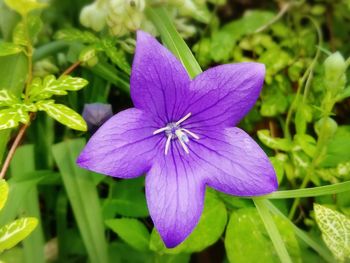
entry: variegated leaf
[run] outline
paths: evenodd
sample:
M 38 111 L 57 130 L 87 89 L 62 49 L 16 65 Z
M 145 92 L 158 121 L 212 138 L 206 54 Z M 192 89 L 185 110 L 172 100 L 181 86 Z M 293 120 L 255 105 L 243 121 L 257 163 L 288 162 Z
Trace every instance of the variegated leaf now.
M 0 182 L 0 209 L 1 211 L 4 206 L 6 202 L 8 197 L 9 187 L 7 183 L 4 179 L 1 179 Z
M 52 75 L 48 75 L 42 80 L 39 78 L 35 78 L 32 82 L 30 89 L 30 94 L 31 100 L 43 100 L 51 97 L 54 95 L 67 95 L 67 90 L 71 91 L 75 91 L 81 89 L 89 83 L 85 79 L 74 77 L 68 76 L 64 76 L 58 79 Z
M 341 261 L 345 261 L 346 259 L 350 259 L 350 219 L 344 215 L 338 212 L 318 204 L 314 204 L 314 209 L 317 223 L 322 232 L 323 239 L 328 247 L 332 252 L 337 259 Z
M 24 239 L 34 230 L 38 223 L 38 219 L 29 217 L 27 218 L 22 218 L 14 221 L 4 226 L 0 229 L 0 252 L 4 251 L 4 250 L 12 248 Z
M 14 104 L 19 102 L 15 96 L 8 90 L 4 89 L 0 90 L 0 107 L 7 106 L 12 106 Z
M 18 126 L 19 122 L 26 123 L 30 122 L 29 121 L 29 116 L 28 112 L 23 109 L 22 107 L 18 107 L 18 108 L 13 107 L 6 109 L 0 110 L 0 130 L 12 128 Z
M 84 119 L 77 113 L 68 107 L 64 105 L 60 104 L 55 104 L 53 100 L 49 100 L 51 101 L 41 101 L 36 104 L 38 109 L 39 110 L 44 111 L 50 116 L 59 122 L 63 124 L 68 127 L 76 130 L 85 131 L 87 130 L 87 125 Z
M 66 75 L 61 77 L 56 81 L 59 83 L 60 88 L 65 89 L 63 90 L 75 91 L 79 90 L 86 86 L 88 83 L 88 81 L 82 78 L 74 77 L 68 76 L 70 75 Z
M 22 51 L 22 48 L 19 46 L 13 43 L 7 42 L 0 42 L 0 56 L 6 56 L 16 54 Z

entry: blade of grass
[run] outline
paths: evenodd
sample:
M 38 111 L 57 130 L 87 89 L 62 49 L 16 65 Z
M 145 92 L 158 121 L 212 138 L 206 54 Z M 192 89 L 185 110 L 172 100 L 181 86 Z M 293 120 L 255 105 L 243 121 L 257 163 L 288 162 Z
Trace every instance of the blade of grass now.
M 105 231 L 102 217 L 102 213 L 96 188 L 91 175 L 88 171 L 81 169 L 76 165 L 75 160 L 85 144 L 85 141 L 81 139 L 71 140 L 60 143 L 53 146 L 53 152 L 54 158 L 62 175 L 63 182 L 81 235 L 91 262 L 95 262 L 104 263 L 108 262 L 107 244 L 105 239 L 104 232 Z
M 280 191 L 274 192 L 270 194 L 258 197 L 255 198 L 258 199 L 279 199 L 292 198 L 313 197 L 318 196 L 335 194 L 349 191 L 350 193 L 350 181 L 346 182 L 340 183 L 330 185 L 317 187 L 300 189 L 292 190 Z
M 21 207 L 21 212 L 17 210 L 18 214 L 23 214 L 26 216 L 31 216 L 37 218 L 39 222 L 36 228 L 28 238 L 23 241 L 24 257 L 24 261 L 29 263 L 34 262 L 40 263 L 41 262 L 45 262 L 44 253 L 44 236 L 41 221 L 40 204 L 39 206 L 38 192 L 35 184 L 30 191 L 26 194 L 25 198 Z M 34 146 L 32 145 L 26 145 L 17 149 L 10 166 L 11 170 L 11 174 L 14 179 L 23 179 L 27 173 L 31 173 L 35 171 Z M 37 175 L 33 173 L 33 177 L 37 177 Z
M 287 221 L 293 228 L 296 235 L 304 242 L 322 256 L 324 260 L 330 263 L 335 262 L 335 260 L 332 256 L 328 251 L 328 249 L 324 246 L 315 241 L 310 237 L 303 231 L 297 227 L 294 223 L 291 222 L 287 216 L 286 216 L 268 200 L 265 200 L 266 207 L 273 213 L 279 216 Z
M 162 8 L 147 8 L 146 13 L 147 17 L 151 20 L 156 27 L 161 36 L 163 42 L 183 64 L 191 78 L 193 78 L 202 72 L 201 68 L 192 53 L 190 49 L 182 38 L 177 31 L 168 15 L 166 9 Z
M 266 200 L 257 199 L 253 199 L 255 205 L 263 222 L 272 242 L 277 253 L 282 263 L 292 263 L 292 261 L 289 255 L 281 236 L 266 205 Z

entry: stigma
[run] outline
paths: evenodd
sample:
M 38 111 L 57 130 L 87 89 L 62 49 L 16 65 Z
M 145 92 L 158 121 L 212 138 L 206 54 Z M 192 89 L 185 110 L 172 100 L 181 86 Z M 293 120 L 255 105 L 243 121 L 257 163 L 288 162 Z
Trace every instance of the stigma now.
M 153 135 L 159 134 L 164 132 L 164 133 L 167 138 L 165 146 L 165 156 L 168 153 L 171 145 L 172 140 L 179 140 L 179 142 L 181 146 L 186 153 L 187 154 L 189 154 L 189 149 L 187 144 L 190 142 L 189 136 L 193 138 L 198 140 L 199 136 L 185 128 L 181 127 L 181 124 L 188 119 L 191 115 L 191 113 L 189 113 L 176 122 L 172 122 L 167 124 L 166 126 L 156 130 L 153 133 Z

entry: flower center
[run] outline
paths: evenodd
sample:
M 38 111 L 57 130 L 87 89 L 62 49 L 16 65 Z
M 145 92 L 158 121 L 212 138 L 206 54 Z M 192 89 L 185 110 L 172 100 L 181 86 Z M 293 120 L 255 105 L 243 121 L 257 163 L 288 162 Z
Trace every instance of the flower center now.
M 165 154 L 166 156 L 168 152 L 170 147 L 171 141 L 177 139 L 179 140 L 180 144 L 186 153 L 189 154 L 189 150 L 187 144 L 189 142 L 189 138 L 188 135 L 198 140 L 200 138 L 196 134 L 188 130 L 189 129 L 182 128 L 180 124 L 184 122 L 186 120 L 191 116 L 191 113 L 188 113 L 188 114 L 179 120 L 180 121 L 168 123 L 166 126 L 161 128 L 154 131 L 153 134 L 154 135 L 164 132 L 167 137 L 165 148 Z

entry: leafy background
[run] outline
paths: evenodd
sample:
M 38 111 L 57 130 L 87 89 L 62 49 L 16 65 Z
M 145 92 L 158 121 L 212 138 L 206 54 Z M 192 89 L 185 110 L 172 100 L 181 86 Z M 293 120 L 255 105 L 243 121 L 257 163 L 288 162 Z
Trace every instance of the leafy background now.
M 85 104 L 96 102 L 112 104 L 114 113 L 132 106 L 129 94 L 129 79 L 135 35 L 132 29 L 116 35 L 106 27 L 100 30 L 83 27 L 79 20 L 79 13 L 90 1 L 50 1 L 45 5 L 32 1 L 0 1 L 0 159 L 3 165 L 17 136 L 23 127 L 27 130 L 25 138 L 17 149 L 5 177 L 7 181 L 0 184 L 0 203 L 5 205 L 0 214 L 0 259 L 5 262 L 272 262 L 342 262 L 350 260 L 350 120 L 350 88 L 347 84 L 349 44 L 350 1 L 227 1 L 147 2 L 142 14 L 153 26 L 149 27 L 182 62 L 192 77 L 209 67 L 219 64 L 244 61 L 257 61 L 266 64 L 267 71 L 264 88 L 257 104 L 239 125 L 250 133 L 269 155 L 278 175 L 279 192 L 255 199 L 231 197 L 207 188 L 204 212 L 196 229 L 184 243 L 173 249 L 165 248 L 149 217 L 144 194 L 144 177 L 130 180 L 118 180 L 79 169 L 74 162 L 90 135 L 80 114 Z M 27 228 L 18 223 L 18 216 L 31 218 L 34 222 Z M 19 245 L 14 246 L 34 229 L 30 236 Z M 26 232 L 18 238 L 15 234 L 22 228 Z M 193 4 L 195 8 L 189 8 L 183 3 Z M 14 239 L 7 239 L 9 232 Z

